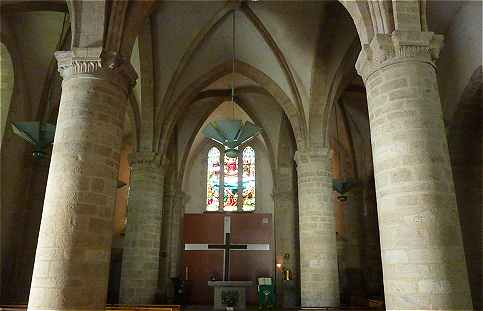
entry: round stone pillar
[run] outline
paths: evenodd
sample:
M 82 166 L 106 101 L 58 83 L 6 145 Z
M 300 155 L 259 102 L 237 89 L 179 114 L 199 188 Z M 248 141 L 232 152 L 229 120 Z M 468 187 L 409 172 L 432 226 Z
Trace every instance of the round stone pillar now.
M 356 186 L 355 188 L 351 189 L 347 195 L 348 199 L 345 203 L 344 210 L 344 221 L 346 229 L 345 231 L 344 237 L 346 241 L 343 252 L 344 264 L 345 286 L 344 291 L 349 303 L 356 304 L 360 304 L 363 300 L 365 296 L 363 282 L 363 275 L 361 263 L 361 236 L 362 232 L 361 227 L 361 220 L 363 205 L 362 186 Z
M 49 172 L 50 158 L 41 158 L 39 159 L 33 159 L 32 177 L 30 187 L 30 200 L 29 205 L 30 208 L 27 213 L 27 221 L 24 232 L 23 245 L 23 251 L 22 256 L 19 260 L 20 266 L 20 271 L 21 293 L 18 301 L 28 301 L 37 244 L 45 195 L 46 186 Z
M 176 195 L 166 177 L 165 178 L 166 179 L 163 196 L 162 230 L 160 248 L 160 257 L 159 280 L 159 293 L 162 302 L 166 303 L 169 292 L 172 287 L 172 283 L 169 278 L 170 254 L 171 241 L 173 233 L 171 228 L 174 215 L 174 203 Z M 169 166 L 165 169 L 176 172 L 175 166 Z
M 120 296 L 120 304 L 150 304 L 154 303 L 158 288 L 159 271 L 163 205 L 164 172 L 159 155 L 155 153 L 135 153 L 129 157 L 131 169 L 126 233 L 124 242 L 121 275 Z
M 381 297 L 384 291 L 383 288 L 383 278 L 381 258 L 380 244 L 377 211 L 377 207 L 374 183 L 374 180 L 366 180 L 363 185 L 364 189 L 363 194 L 363 219 L 362 223 L 363 227 L 361 237 L 364 239 L 362 251 L 362 263 L 366 292 L 368 296 L 377 297 Z
M 296 151 L 295 158 L 297 164 L 299 209 L 300 258 L 301 303 L 303 307 L 336 307 L 340 305 L 336 241 L 336 228 L 335 211 L 332 204 L 332 187 L 330 150 L 326 148 L 307 151 Z
M 413 309 L 472 309 L 471 299 L 452 175 L 435 70 L 434 60 L 438 55 L 442 37 L 429 32 L 396 32 L 391 35 L 376 34 L 370 45 L 363 47 L 356 66 L 366 85 L 371 134 L 384 281 L 385 302 L 388 310 Z
M 29 300 L 28 310 L 104 310 L 107 292 L 112 233 L 112 220 L 115 197 L 122 134 L 128 91 L 136 75 L 131 66 L 120 59 L 107 53 L 101 53 L 101 49 L 89 48 L 55 54 L 59 64 L 59 70 L 63 76 L 62 93 L 40 228 Z
M 181 258 L 183 249 L 182 230 L 182 225 L 184 213 L 184 206 L 187 201 L 188 195 L 180 190 L 178 190 L 174 195 L 172 202 L 171 219 L 169 230 L 169 236 L 167 258 L 168 258 L 167 273 L 168 279 L 177 277 L 181 277 Z M 173 283 L 170 280 L 167 285 L 166 295 L 167 295 L 167 303 L 173 303 L 175 296 Z
M 180 265 L 181 263 L 181 256 L 183 251 L 182 228 L 184 215 L 184 211 L 185 205 L 188 199 L 188 195 L 180 190 L 175 196 L 173 208 L 170 239 L 168 257 L 169 255 L 169 265 L 168 274 L 170 278 L 175 277 L 181 277 L 180 273 L 181 273 Z

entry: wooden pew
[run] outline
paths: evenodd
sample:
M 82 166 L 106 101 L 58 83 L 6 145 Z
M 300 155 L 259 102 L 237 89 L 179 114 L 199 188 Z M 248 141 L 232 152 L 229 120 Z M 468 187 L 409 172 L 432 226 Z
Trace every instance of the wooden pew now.
M 16 311 L 25 310 L 27 309 L 27 305 L 0 305 L 0 311 Z
M 108 305 L 107 307 L 106 305 L 106 310 L 112 311 L 116 310 L 123 311 L 180 311 L 182 306 L 178 305 Z
M 105 309 L 107 311 L 181 311 L 181 305 L 132 305 L 134 306 L 128 305 L 107 305 Z M 23 311 L 27 309 L 27 305 L 0 305 L 0 311 Z

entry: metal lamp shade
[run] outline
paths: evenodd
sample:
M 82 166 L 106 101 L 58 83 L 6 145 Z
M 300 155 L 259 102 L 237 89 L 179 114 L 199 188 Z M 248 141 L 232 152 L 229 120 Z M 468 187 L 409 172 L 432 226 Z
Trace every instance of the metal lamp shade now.
M 346 201 L 347 199 L 347 195 L 345 195 L 347 192 L 356 186 L 356 184 L 353 180 L 347 179 L 349 180 L 342 180 L 334 179 L 333 182 L 333 190 L 334 190 L 339 193 L 338 197 L 339 201 Z
M 236 157 L 239 153 L 238 147 L 256 136 L 260 131 L 260 129 L 252 123 L 248 121 L 244 123 L 240 120 L 221 120 L 217 121 L 214 121 L 207 125 L 202 131 L 205 136 L 225 146 L 225 154 L 229 157 Z
M 16 122 L 11 124 L 13 132 L 20 137 L 34 146 L 33 157 L 38 158 L 45 157 L 46 155 L 44 149 L 53 143 L 54 139 L 55 131 L 55 126 L 47 123 L 39 122 Z

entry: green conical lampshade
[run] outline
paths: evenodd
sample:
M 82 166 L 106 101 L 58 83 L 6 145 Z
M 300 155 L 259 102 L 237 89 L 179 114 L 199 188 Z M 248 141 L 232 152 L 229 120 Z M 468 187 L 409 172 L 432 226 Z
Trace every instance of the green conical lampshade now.
M 240 120 L 221 120 L 217 121 L 214 121 L 207 125 L 202 131 L 205 136 L 225 146 L 225 154 L 229 157 L 237 157 L 239 152 L 238 148 L 240 145 L 245 143 L 257 135 L 260 131 L 260 129 L 252 123 L 247 121 L 244 123 Z
M 55 126 L 47 123 L 39 122 L 15 122 L 11 123 L 12 127 L 14 133 L 33 145 L 34 145 L 34 151 L 33 153 L 34 157 L 43 157 L 46 155 L 44 149 L 53 143 L 55 132 Z
M 344 180 L 333 179 L 333 190 L 334 190 L 340 194 L 337 198 L 341 201 L 346 201 L 348 196 L 344 195 L 350 190 L 356 186 L 356 182 L 350 179 Z

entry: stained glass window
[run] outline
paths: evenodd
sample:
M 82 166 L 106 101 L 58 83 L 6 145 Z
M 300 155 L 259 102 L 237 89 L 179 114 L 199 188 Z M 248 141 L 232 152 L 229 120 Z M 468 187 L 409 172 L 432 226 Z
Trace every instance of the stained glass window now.
M 237 211 L 238 199 L 238 157 L 234 158 L 231 158 L 225 155 L 224 160 L 224 196 L 223 207 L 224 211 Z
M 220 181 L 220 152 L 218 148 L 214 147 L 209 150 L 208 157 L 208 162 L 207 185 L 207 211 L 218 211 L 219 207 Z
M 221 207 L 225 212 L 242 211 L 255 211 L 255 152 L 254 148 L 248 146 L 244 148 L 239 157 L 233 158 L 229 157 L 216 147 L 211 148 L 208 153 L 207 200 L 206 211 L 219 211 Z M 223 158 L 223 168 L 220 162 Z
M 254 149 L 248 146 L 243 150 L 242 159 L 243 163 L 242 184 L 243 205 L 242 208 L 243 211 L 254 211 L 255 209 L 255 157 L 255 153 Z

